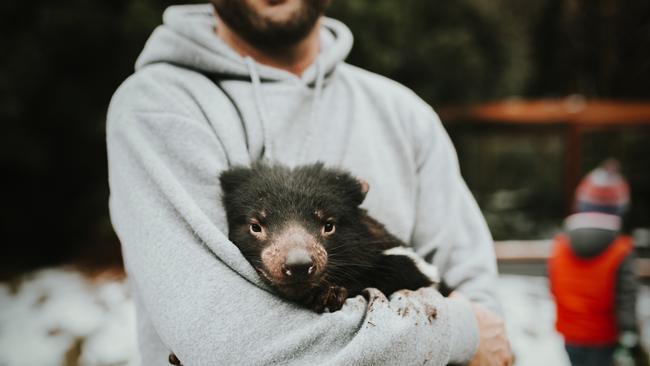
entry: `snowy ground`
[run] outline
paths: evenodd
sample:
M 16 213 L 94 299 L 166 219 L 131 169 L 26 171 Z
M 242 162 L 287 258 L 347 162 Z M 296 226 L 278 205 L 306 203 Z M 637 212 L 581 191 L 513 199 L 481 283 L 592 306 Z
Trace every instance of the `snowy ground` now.
M 554 330 L 555 312 L 554 304 L 548 290 L 547 278 L 543 277 L 508 275 L 502 275 L 500 278 L 499 295 L 501 299 L 508 333 L 518 366 L 546 366 L 551 365 L 558 366 L 569 365 L 568 357 L 563 350 L 563 341 L 560 335 Z
M 29 366 L 116 365 L 138 365 L 135 332 L 135 313 L 128 289 L 123 281 L 107 280 L 90 281 L 77 272 L 60 269 L 50 269 L 37 272 L 19 284 L 14 285 L 2 284 L 0 288 L 0 366 Z
M 88 280 L 77 272 L 56 268 L 37 272 L 17 284 L 0 284 L 0 366 L 62 366 L 82 365 L 93 366 L 124 365 L 138 365 L 135 334 L 134 311 L 128 288 L 123 280 L 105 279 Z M 553 330 L 554 306 L 548 292 L 547 280 L 542 277 L 503 275 L 500 280 L 499 293 L 502 299 L 508 330 L 517 359 L 517 366 L 553 365 L 558 366 L 569 365 L 564 353 L 561 339 Z M 641 290 L 638 308 L 644 324 L 646 346 L 650 336 L 650 287 Z

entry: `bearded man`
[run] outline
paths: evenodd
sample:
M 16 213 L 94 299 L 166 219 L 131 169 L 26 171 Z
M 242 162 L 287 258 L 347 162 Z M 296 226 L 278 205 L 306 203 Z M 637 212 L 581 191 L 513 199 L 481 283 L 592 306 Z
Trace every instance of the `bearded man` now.
M 111 217 L 120 241 L 136 304 L 139 346 L 143 365 L 164 365 L 172 352 L 186 365 L 344 364 L 365 365 L 396 365 L 466 363 L 485 365 L 508 365 L 511 358 L 495 295 L 496 266 L 491 237 L 478 208 L 461 177 L 452 145 L 433 109 L 402 85 L 345 63 L 353 38 L 346 25 L 323 16 L 328 0 L 214 0 L 211 5 L 174 6 L 165 11 L 163 24 L 154 31 L 136 63 L 136 72 L 121 85 L 110 103 L 107 129 Z M 371 183 L 363 207 L 398 237 L 411 245 L 419 255 L 435 264 L 454 293 L 446 298 L 431 287 L 387 298 L 371 288 L 365 297 L 349 298 L 341 310 L 320 315 L 275 296 L 227 237 L 227 222 L 220 200 L 219 173 L 235 165 L 247 165 L 260 159 L 292 166 L 319 161 L 348 170 Z

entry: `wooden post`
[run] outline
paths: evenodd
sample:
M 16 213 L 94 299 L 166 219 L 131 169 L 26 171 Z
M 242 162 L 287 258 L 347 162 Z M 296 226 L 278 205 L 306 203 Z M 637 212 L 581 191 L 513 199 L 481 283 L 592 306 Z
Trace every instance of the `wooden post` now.
M 574 192 L 580 179 L 582 146 L 581 141 L 581 127 L 577 124 L 568 123 L 566 126 L 565 151 L 565 205 L 567 215 L 573 212 L 574 208 Z

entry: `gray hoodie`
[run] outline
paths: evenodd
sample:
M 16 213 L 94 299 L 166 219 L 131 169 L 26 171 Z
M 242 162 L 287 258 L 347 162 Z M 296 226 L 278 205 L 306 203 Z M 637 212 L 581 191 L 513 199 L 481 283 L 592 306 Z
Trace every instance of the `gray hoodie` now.
M 139 341 L 143 365 L 165 365 L 169 352 L 174 352 L 186 366 L 205 365 L 325 364 L 330 365 L 439 365 L 470 360 L 478 343 L 477 324 L 468 301 L 443 298 L 437 291 L 428 288 L 387 298 L 372 288 L 364 295 L 348 300 L 342 310 L 319 315 L 278 297 L 262 281 L 228 238 L 225 216 L 220 201 L 219 172 L 233 165 L 246 164 L 261 157 L 291 165 L 320 161 L 347 169 L 371 184 L 364 207 L 398 237 L 411 244 L 418 253 L 438 266 L 445 281 L 473 300 L 498 311 L 495 293 L 496 267 L 491 237 L 477 206 L 460 175 L 455 152 L 435 112 L 408 89 L 392 81 L 342 62 L 352 46 L 352 35 L 344 25 L 330 18 L 322 21 L 321 50 L 316 62 L 300 77 L 241 57 L 215 36 L 212 9 L 208 5 L 171 7 L 164 13 L 164 23 L 154 31 L 137 62 L 136 71 L 116 92 L 109 107 L 107 132 L 111 218 L 122 245 L 125 262 L 136 301 Z

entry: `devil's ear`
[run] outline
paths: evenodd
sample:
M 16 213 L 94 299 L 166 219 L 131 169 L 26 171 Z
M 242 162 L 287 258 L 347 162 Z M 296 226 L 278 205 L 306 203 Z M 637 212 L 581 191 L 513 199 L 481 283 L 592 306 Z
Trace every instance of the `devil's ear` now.
M 365 199 L 369 189 L 369 185 L 367 181 L 353 177 L 349 176 L 347 185 L 348 187 L 347 191 L 349 196 L 356 206 L 361 205 Z
M 357 178 L 358 183 L 359 185 L 361 197 L 361 201 L 360 204 L 364 200 L 369 190 L 369 183 L 365 180 Z
M 219 178 L 222 190 L 226 194 L 231 193 L 240 186 L 246 183 L 250 180 L 252 176 L 252 172 L 250 168 L 242 167 L 235 167 L 220 173 Z

